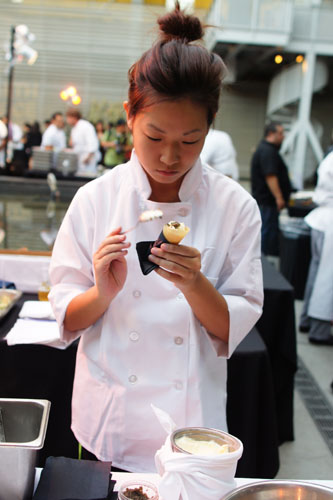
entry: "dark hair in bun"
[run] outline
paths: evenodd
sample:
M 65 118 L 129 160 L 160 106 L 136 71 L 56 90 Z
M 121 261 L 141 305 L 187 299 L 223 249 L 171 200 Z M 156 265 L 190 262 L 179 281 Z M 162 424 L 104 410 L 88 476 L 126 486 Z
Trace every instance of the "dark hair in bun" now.
M 206 107 L 208 125 L 211 125 L 217 111 L 225 68 L 223 61 L 218 55 L 211 53 L 199 43 L 192 43 L 202 39 L 204 34 L 204 28 L 198 18 L 184 13 L 177 2 L 173 11 L 164 15 L 158 19 L 160 31 L 158 41 L 147 51 L 141 57 L 129 70 L 129 116 L 134 116 L 144 108 L 162 100 L 170 100 L 188 98 Z
M 158 19 L 158 23 L 160 28 L 160 39 L 164 41 L 169 41 L 173 39 L 178 39 L 183 41 L 186 43 L 202 39 L 204 35 L 204 30 L 200 21 L 197 17 L 184 14 L 180 9 L 179 3 L 176 1 L 176 6 L 174 11 L 163 16 Z

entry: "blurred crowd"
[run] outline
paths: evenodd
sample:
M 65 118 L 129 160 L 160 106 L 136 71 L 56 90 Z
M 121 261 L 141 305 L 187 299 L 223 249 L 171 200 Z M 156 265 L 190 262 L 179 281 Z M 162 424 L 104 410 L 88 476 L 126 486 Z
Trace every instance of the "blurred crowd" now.
M 92 175 L 97 174 L 98 167 L 107 168 L 112 168 L 117 165 L 128 161 L 130 157 L 132 148 L 132 137 L 125 120 L 120 117 L 117 121 L 104 123 L 103 119 L 93 123 L 83 118 L 79 110 L 75 108 L 69 108 L 66 113 L 56 112 L 43 123 L 43 129 L 38 121 L 31 123 L 26 122 L 21 126 L 11 121 L 8 124 L 8 119 L 4 116 L 0 118 L 0 173 L 22 175 L 34 169 L 34 154 L 37 150 L 52 151 L 56 154 L 62 151 L 71 152 L 77 154 L 77 175 L 88 173 Z

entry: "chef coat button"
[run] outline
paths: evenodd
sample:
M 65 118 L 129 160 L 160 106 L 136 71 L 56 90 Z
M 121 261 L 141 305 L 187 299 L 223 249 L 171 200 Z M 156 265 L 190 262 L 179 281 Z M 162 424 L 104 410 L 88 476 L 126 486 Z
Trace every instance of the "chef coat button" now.
M 134 290 L 133 293 L 133 297 L 135 298 L 139 298 L 141 296 L 141 292 L 138 290 Z
M 137 376 L 135 375 L 131 375 L 129 378 L 129 382 L 133 384 L 137 382 Z
M 183 388 L 183 383 L 180 381 L 176 381 L 174 385 L 175 389 L 178 390 L 182 390 Z
M 188 210 L 185 208 L 180 208 L 178 211 L 178 215 L 182 216 L 186 216 L 188 214 Z
M 139 340 L 139 333 L 135 331 L 131 331 L 133 332 L 130 332 L 129 336 L 131 341 L 135 342 Z
M 184 299 L 184 294 L 182 293 L 178 293 L 177 298 L 177 300 L 181 300 Z
M 175 337 L 174 340 L 175 344 L 178 345 L 182 345 L 183 343 L 183 338 L 179 336 L 177 337 Z

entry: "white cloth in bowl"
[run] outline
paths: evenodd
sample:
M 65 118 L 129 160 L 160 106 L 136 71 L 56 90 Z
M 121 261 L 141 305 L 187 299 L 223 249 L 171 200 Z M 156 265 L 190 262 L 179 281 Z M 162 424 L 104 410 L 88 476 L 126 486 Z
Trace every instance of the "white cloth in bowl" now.
M 160 497 L 164 500 L 203 500 L 216 500 L 220 499 L 231 490 L 236 488 L 235 475 L 237 463 L 243 452 L 243 446 L 241 442 L 238 450 L 228 453 L 211 456 L 204 456 L 173 452 L 171 445 L 170 434 L 171 429 L 174 430 L 174 424 L 170 422 L 166 423 L 166 418 L 167 414 L 161 410 L 154 407 L 153 408 L 163 427 L 167 430 L 168 434 L 164 445 L 155 453 L 155 462 L 158 473 L 162 476 L 159 486 L 159 491 Z

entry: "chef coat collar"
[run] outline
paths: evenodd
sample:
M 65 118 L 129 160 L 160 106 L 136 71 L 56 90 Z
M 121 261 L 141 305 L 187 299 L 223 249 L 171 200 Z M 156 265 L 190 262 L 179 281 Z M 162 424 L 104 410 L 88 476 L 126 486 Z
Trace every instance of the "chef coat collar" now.
M 199 187 L 202 180 L 202 166 L 200 156 L 193 167 L 189 170 L 184 178 L 179 191 L 179 197 L 181 202 L 185 202 L 189 200 Z M 134 167 L 132 171 L 134 176 L 135 184 L 140 193 L 145 199 L 149 199 L 151 192 L 151 187 L 147 176 L 139 161 L 134 149 L 132 151 L 131 160 L 130 160 Z

